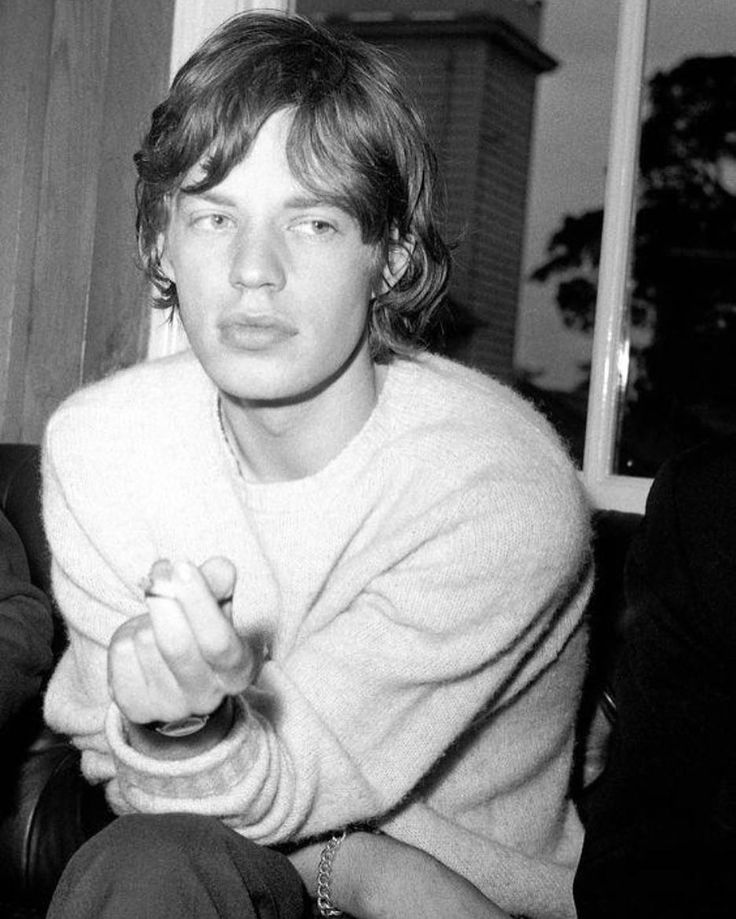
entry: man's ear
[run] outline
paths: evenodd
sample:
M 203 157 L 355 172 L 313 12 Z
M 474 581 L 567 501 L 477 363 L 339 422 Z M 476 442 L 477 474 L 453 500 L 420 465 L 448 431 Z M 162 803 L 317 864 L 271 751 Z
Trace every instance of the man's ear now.
M 397 228 L 393 228 L 389 239 L 386 263 L 383 268 L 381 280 L 382 286 L 382 293 L 393 288 L 402 278 L 409 266 L 415 247 L 415 240 L 411 237 L 400 238 Z

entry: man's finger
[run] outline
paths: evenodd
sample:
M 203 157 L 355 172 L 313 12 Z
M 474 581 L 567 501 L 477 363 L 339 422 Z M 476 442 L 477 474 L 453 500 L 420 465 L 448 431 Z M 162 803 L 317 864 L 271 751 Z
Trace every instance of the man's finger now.
M 228 558 L 216 556 L 207 560 L 200 566 L 200 570 L 215 598 L 221 603 L 232 599 L 234 592 L 237 574 L 235 566 Z
M 153 586 L 153 596 L 148 600 L 156 634 L 167 657 L 185 652 L 185 648 L 178 648 L 176 642 L 186 644 L 187 632 L 177 610 L 169 610 L 169 606 L 164 597 L 177 603 L 202 657 L 216 671 L 221 672 L 233 669 L 242 670 L 251 668 L 246 659 L 250 654 L 221 608 L 202 572 L 192 563 L 177 560 L 171 567 L 170 577 L 160 584 L 154 579 Z M 212 566 L 219 588 L 229 588 L 234 582 L 230 563 L 220 564 L 219 560 Z

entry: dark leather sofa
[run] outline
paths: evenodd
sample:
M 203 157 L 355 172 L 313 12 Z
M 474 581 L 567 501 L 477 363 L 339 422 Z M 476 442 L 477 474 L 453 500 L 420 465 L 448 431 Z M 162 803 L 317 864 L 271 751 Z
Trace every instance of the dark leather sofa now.
M 0 801 L 0 916 L 4 919 L 40 919 L 66 861 L 78 846 L 112 818 L 100 789 L 89 786 L 81 777 L 78 752 L 63 738 L 43 726 L 39 698 L 6 733 L 2 753 L 2 797 Z M 596 516 L 597 581 L 589 612 L 592 632 L 590 669 L 580 717 L 581 751 L 594 721 L 603 711 L 608 721 L 615 717 L 615 701 L 607 691 L 625 618 L 622 588 L 623 564 L 628 544 L 639 519 L 637 515 L 605 511 Z M 50 596 L 49 559 L 40 518 L 39 448 L 30 445 L 0 444 L 0 506 L 22 539 L 28 558 L 32 581 Z M 584 818 L 586 794 L 584 756 L 580 756 L 573 787 Z M 57 614 L 55 648 L 57 658 L 64 645 L 63 627 Z

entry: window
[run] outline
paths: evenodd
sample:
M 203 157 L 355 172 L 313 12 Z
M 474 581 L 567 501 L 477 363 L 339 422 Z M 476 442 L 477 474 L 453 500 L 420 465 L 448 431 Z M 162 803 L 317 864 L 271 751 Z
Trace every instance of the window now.
M 657 0 L 650 0 L 636 199 L 628 304 L 630 350 L 628 383 L 620 405 L 615 471 L 623 475 L 652 476 L 669 455 L 736 429 L 736 195 L 733 166 L 736 162 L 736 12 L 732 3 L 713 2 L 704 9 L 691 3 L 676 6 Z
M 710 437 L 736 431 L 736 174 L 736 11 L 728 0 L 716 0 L 705 8 L 692 2 L 677 5 L 656 0 L 621 0 L 618 6 L 618 33 L 604 206 L 573 216 L 542 269 L 545 280 L 552 275 L 559 309 L 575 329 L 591 325 L 595 313 L 582 475 L 596 506 L 642 512 L 653 474 L 666 457 Z M 559 15 L 567 0 L 547 11 Z M 578 99 L 571 95 L 566 104 L 573 109 Z

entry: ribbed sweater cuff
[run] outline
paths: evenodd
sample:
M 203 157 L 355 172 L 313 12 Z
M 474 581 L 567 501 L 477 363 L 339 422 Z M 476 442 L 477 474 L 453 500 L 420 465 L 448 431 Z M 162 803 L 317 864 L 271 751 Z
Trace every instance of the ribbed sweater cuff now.
M 119 789 L 122 795 L 135 809 L 150 812 L 171 810 L 179 806 L 183 809 L 207 813 L 210 809 L 217 813 L 219 800 L 227 796 L 252 770 L 264 740 L 261 726 L 241 700 L 237 700 L 236 715 L 230 732 L 218 745 L 202 754 L 181 760 L 162 760 L 142 754 L 133 748 L 127 740 L 124 716 L 113 702 L 109 708 L 106 723 L 106 734 L 115 763 Z

